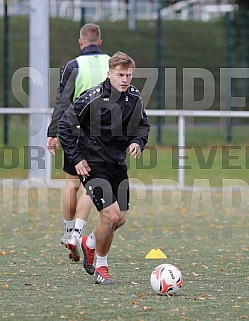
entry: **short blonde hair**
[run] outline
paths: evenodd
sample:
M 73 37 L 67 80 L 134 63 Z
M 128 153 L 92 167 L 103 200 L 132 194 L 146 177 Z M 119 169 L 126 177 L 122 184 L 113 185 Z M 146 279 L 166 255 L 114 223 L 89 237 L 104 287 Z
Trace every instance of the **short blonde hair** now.
M 89 24 L 85 24 L 80 30 L 80 39 L 87 41 L 90 43 L 97 43 L 101 38 L 101 31 L 99 26 L 93 23 L 87 23 Z
M 135 61 L 129 56 L 127 54 L 120 51 L 117 51 L 109 60 L 109 67 L 110 69 L 114 69 L 115 67 L 120 66 L 124 68 L 131 68 L 135 69 Z

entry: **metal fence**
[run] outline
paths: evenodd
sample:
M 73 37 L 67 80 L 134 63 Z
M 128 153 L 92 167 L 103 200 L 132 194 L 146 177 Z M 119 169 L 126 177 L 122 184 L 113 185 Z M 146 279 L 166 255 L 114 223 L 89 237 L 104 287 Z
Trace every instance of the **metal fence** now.
M 235 6 L 232 1 L 226 0 L 217 1 L 213 0 L 206 0 L 202 1 L 198 0 L 165 1 L 153 0 L 121 0 L 93 0 L 89 1 L 85 0 L 50 0 L 50 15 L 53 17 L 58 17 L 72 19 L 76 21 L 80 21 L 83 15 L 86 20 L 97 21 L 109 20 L 113 21 L 127 19 L 127 14 L 131 6 L 134 6 L 136 13 L 136 18 L 143 20 L 152 20 L 157 18 L 157 12 L 162 3 L 165 7 L 162 13 L 164 19 L 197 20 L 207 21 L 211 19 L 215 19 L 223 16 L 226 12 L 230 12 L 234 10 Z M 28 15 L 30 11 L 30 0 L 8 0 L 9 14 L 12 15 Z M 0 16 L 3 15 L 3 4 L 5 0 L 0 0 Z
M 221 118 L 225 118 L 229 119 L 236 118 L 249 118 L 249 112 L 245 111 L 216 111 L 194 110 L 152 110 L 148 109 L 146 112 L 148 116 L 167 117 L 176 117 L 178 120 L 177 124 L 178 128 L 178 152 L 179 150 L 178 159 L 178 183 L 180 189 L 186 189 L 185 180 L 185 149 L 186 133 L 185 126 L 187 117 L 200 117 Z M 10 115 L 17 114 L 21 115 L 25 114 L 29 115 L 34 114 L 47 115 L 47 123 L 49 123 L 50 117 L 53 109 L 42 109 L 20 108 L 0 108 L 0 114 L 8 114 Z M 51 155 L 47 152 L 45 157 L 46 167 L 47 170 L 45 175 L 44 180 L 47 186 L 54 186 L 54 182 L 51 178 Z

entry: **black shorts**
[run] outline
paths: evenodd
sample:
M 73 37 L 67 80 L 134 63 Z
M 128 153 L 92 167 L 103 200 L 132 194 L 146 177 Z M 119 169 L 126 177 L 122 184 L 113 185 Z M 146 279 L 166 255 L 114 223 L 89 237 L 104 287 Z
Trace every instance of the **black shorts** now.
M 63 171 L 67 173 L 68 174 L 75 176 L 79 176 L 78 175 L 76 171 L 75 166 L 65 155 L 65 152 L 64 154 L 64 160 Z
M 112 167 L 105 166 L 97 164 L 99 165 L 89 165 L 91 169 L 89 177 L 85 178 L 81 177 L 81 181 L 85 188 L 87 193 L 91 198 L 98 211 L 109 206 L 117 201 L 119 205 L 120 210 L 125 211 L 129 209 L 129 199 L 130 195 L 129 190 L 129 184 L 126 165 L 116 165 Z

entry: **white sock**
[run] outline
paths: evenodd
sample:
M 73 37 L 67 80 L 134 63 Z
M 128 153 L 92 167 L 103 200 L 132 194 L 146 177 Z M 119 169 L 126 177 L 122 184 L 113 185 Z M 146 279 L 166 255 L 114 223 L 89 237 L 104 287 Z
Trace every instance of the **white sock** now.
M 66 236 L 70 237 L 72 234 L 74 226 L 74 222 L 75 224 L 74 220 L 70 221 L 68 221 L 64 219 L 63 218 L 64 228 L 64 236 Z
M 94 232 L 93 232 L 89 235 L 88 236 L 86 242 L 87 247 L 91 249 L 95 249 L 96 247 L 96 238 Z
M 94 267 L 98 268 L 102 266 L 108 266 L 107 259 L 107 255 L 103 257 L 97 255 L 96 258 L 97 256 L 96 261 L 96 266 Z
M 75 221 L 74 230 L 72 236 L 76 236 L 79 239 L 81 236 L 83 231 L 86 224 L 86 221 L 81 219 L 76 219 Z

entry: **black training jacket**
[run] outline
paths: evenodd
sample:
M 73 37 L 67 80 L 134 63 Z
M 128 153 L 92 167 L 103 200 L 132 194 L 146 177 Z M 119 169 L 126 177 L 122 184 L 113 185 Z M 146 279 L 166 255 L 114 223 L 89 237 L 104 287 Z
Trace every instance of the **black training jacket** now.
M 75 165 L 84 159 L 90 164 L 96 163 L 121 164 L 125 164 L 126 150 L 131 143 L 137 143 L 143 151 L 147 141 L 150 128 L 139 91 L 134 86 L 130 86 L 125 93 L 121 93 L 111 86 L 108 77 L 104 82 L 92 88 L 77 99 L 68 109 L 59 121 L 59 130 L 58 135 L 65 154 Z M 76 134 L 75 127 L 80 124 L 81 132 L 79 138 Z

